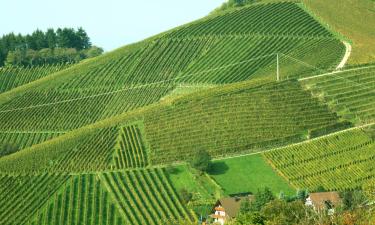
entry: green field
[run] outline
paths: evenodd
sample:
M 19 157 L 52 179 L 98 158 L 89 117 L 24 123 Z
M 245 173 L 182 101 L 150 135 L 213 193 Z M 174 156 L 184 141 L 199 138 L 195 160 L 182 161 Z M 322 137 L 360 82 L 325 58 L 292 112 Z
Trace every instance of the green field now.
M 280 193 L 291 196 L 295 194 L 296 190 L 289 185 L 287 181 L 280 177 L 266 161 L 261 154 L 244 156 L 214 161 L 212 170 L 209 173 L 222 188 L 226 195 L 250 192 L 254 193 L 267 187 L 271 189 L 276 196 Z

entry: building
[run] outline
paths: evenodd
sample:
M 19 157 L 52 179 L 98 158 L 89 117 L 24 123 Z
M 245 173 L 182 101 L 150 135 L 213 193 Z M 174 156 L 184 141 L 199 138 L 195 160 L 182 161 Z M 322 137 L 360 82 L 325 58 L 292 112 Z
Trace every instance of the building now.
M 232 218 L 236 217 L 236 216 L 240 210 L 241 203 L 245 200 L 247 199 L 251 201 L 254 197 L 251 195 L 247 195 L 249 196 L 237 197 L 229 197 L 223 198 L 217 201 L 213 209 L 213 214 L 210 216 L 215 220 L 213 221 L 219 223 L 222 225 L 229 219 Z
M 342 203 L 342 201 L 338 193 L 339 192 L 320 192 L 316 193 L 311 193 L 306 200 L 305 204 L 306 206 L 310 206 L 314 208 L 314 210 L 320 212 L 324 210 L 328 210 L 328 214 L 332 215 L 334 212 L 334 208 L 338 206 Z

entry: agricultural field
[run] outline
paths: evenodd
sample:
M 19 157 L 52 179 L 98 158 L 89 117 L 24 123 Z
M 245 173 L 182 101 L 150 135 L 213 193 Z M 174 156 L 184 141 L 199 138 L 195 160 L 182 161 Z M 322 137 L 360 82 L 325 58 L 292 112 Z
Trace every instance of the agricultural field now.
M 220 198 L 242 193 L 254 193 L 268 186 L 275 196 L 282 194 L 291 197 L 300 189 L 315 190 L 322 185 L 326 190 L 349 190 L 362 187 L 368 181 L 375 180 L 375 131 L 375 66 L 371 64 L 336 70 L 347 50 L 343 42 L 344 38 L 325 24 L 305 4 L 288 1 L 265 1 L 210 14 L 206 17 L 94 58 L 87 59 L 76 64 L 25 68 L 0 68 L 0 155 L 8 145 L 17 148 L 15 152 L 0 157 L 0 224 L 48 225 L 53 224 L 147 225 L 174 224 L 181 220 L 197 223 L 201 215 L 206 216 L 211 213 L 212 205 Z M 189 163 L 200 150 L 207 152 L 212 159 L 210 171 L 198 171 Z M 191 199 L 185 200 L 184 191 L 191 193 Z
M 345 51 L 344 45 L 325 28 L 318 23 L 298 5 L 289 3 L 279 3 L 275 4 L 261 4 L 216 16 L 211 16 L 183 27 L 177 28 L 139 43 L 133 44 L 96 58 L 85 61 L 47 77 L 0 95 L 0 125 L 7 130 L 22 130 L 26 131 L 30 129 L 67 131 L 76 129 L 83 126 L 155 103 L 182 84 L 226 84 L 250 80 L 254 77 L 267 77 L 275 81 L 277 52 L 281 54 L 280 65 L 284 79 L 292 78 L 292 73 L 302 77 L 317 73 L 321 70 L 330 70 L 337 65 Z M 312 57 L 307 53 L 319 48 L 325 49 L 320 57 Z M 295 59 L 307 61 L 312 67 L 301 64 L 297 66 L 293 63 Z M 247 22 L 232 26 L 233 17 Z M 254 19 L 264 12 L 273 12 L 276 17 L 266 14 L 260 19 Z M 270 27 L 276 21 L 280 23 L 277 30 Z M 214 27 L 212 30 L 202 29 L 206 26 Z M 18 119 L 13 119 L 16 111 Z M 218 33 L 222 30 L 229 31 L 225 33 Z M 294 15 L 300 19 L 295 20 Z
M 358 188 L 370 179 L 374 179 L 375 152 L 374 131 L 375 125 L 356 128 L 340 132 L 310 141 L 305 142 L 288 147 L 278 149 L 270 152 L 264 153 L 265 156 L 275 168 L 295 186 L 299 188 L 309 188 L 309 190 L 316 190 L 318 186 L 322 186 L 327 190 L 341 190 Z
M 69 67 L 72 65 L 66 64 L 62 64 L 58 65 L 50 65 L 30 67 L 3 67 L 5 68 L 0 67 L 0 94 L 4 92 L 8 91 L 12 89 L 26 84 L 37 80 L 54 73 Z
M 325 102 L 335 111 L 344 118 L 350 120 L 354 123 L 361 124 L 367 124 L 375 121 L 375 66 L 367 66 L 369 67 L 358 68 L 354 68 L 350 70 L 326 75 L 302 79 L 300 81 L 304 88 L 311 91 L 313 95 Z
M 186 160 L 200 148 L 204 148 L 214 157 L 261 151 L 270 148 L 298 142 L 328 133 L 347 128 L 352 126 L 350 122 L 343 121 L 334 113 L 330 112 L 327 107 L 312 97 L 310 93 L 304 90 L 297 81 L 282 81 L 284 82 L 259 84 L 253 82 L 242 84 L 234 84 L 225 88 L 208 89 L 205 93 L 198 93 L 183 97 L 179 97 L 172 101 L 167 101 L 155 106 L 97 124 L 92 127 L 82 128 L 51 141 L 26 149 L 18 154 L 13 154 L 0 160 L 0 171 L 31 171 L 38 172 L 47 170 L 51 172 L 80 172 L 144 166 L 149 165 L 163 165 Z M 142 124 L 137 126 L 127 125 L 133 123 Z M 127 142 L 123 139 L 127 136 Z
M 104 224 L 109 225 L 118 224 L 161 224 L 165 221 L 171 221 L 185 218 L 194 220 L 192 213 L 180 201 L 179 197 L 166 176 L 164 169 L 148 169 L 123 172 L 117 172 L 94 174 L 70 175 L 53 175 L 47 174 L 18 176 L 0 175 L 0 199 L 6 204 L 1 204 L 1 224 Z

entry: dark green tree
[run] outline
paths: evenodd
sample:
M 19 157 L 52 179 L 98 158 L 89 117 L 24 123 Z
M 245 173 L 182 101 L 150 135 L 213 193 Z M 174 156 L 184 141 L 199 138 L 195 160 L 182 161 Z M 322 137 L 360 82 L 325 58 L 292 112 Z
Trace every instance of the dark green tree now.
M 272 192 L 268 187 L 266 187 L 262 190 L 258 190 L 254 197 L 256 198 L 251 202 L 250 212 L 251 211 L 260 211 L 264 205 L 271 201 L 275 199 L 275 197 Z
M 78 42 L 75 47 L 76 47 L 77 50 L 88 49 L 92 46 L 91 45 L 90 39 L 87 34 L 85 30 L 81 27 L 77 30 L 76 34 Z
M 55 29 L 49 28 L 51 29 L 48 29 L 45 35 L 47 44 L 49 49 L 54 49 L 57 45 L 57 36 L 54 30 Z
M 193 196 L 194 195 L 187 190 L 188 189 L 182 188 L 179 192 L 179 194 L 183 203 L 186 204 L 191 201 L 191 200 Z
M 9 143 L 2 143 L 4 144 L 0 144 L 0 157 L 4 157 L 3 156 L 9 155 L 18 151 L 19 149 L 19 147 L 17 145 Z
M 197 170 L 202 174 L 209 171 L 211 167 L 211 158 L 210 154 L 206 151 L 202 149 L 200 150 L 199 150 L 195 153 L 190 161 L 190 163 L 191 167 L 196 169 Z

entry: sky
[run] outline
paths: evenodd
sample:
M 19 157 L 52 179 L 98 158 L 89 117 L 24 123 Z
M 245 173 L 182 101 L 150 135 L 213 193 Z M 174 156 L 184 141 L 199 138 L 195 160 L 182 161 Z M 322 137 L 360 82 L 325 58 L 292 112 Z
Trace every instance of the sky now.
M 44 31 L 48 28 L 70 27 L 74 28 L 83 27 L 87 32 L 90 37 L 93 44 L 102 47 L 107 51 L 144 39 L 151 36 L 205 16 L 214 9 L 222 4 L 225 0 L 1 0 L 0 5 L 0 36 L 11 32 L 18 33 L 27 34 L 32 32 L 38 28 Z

